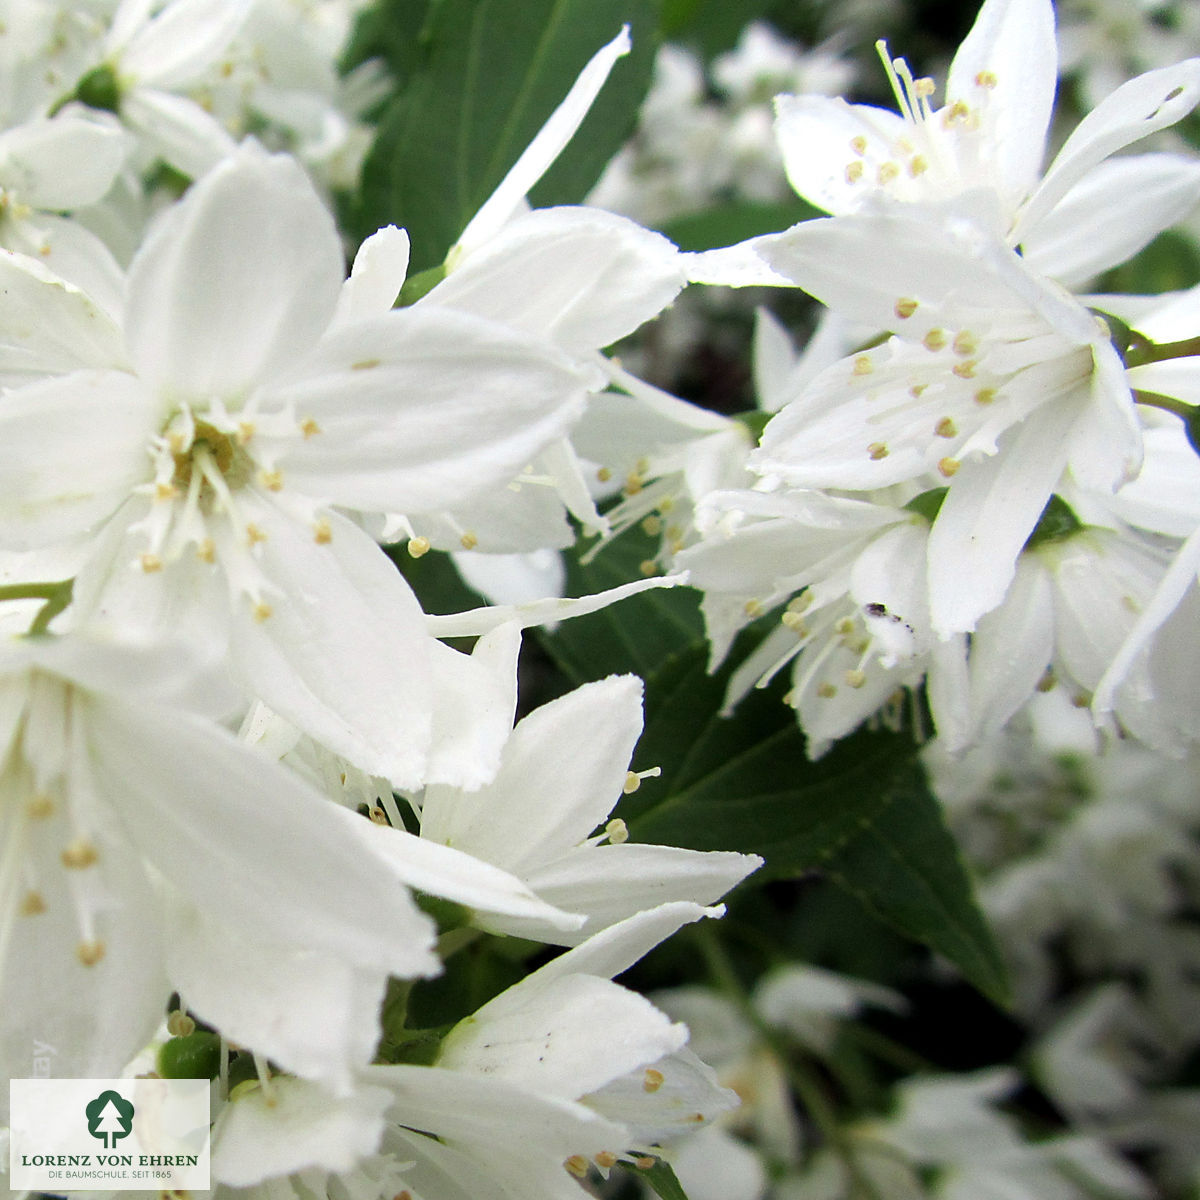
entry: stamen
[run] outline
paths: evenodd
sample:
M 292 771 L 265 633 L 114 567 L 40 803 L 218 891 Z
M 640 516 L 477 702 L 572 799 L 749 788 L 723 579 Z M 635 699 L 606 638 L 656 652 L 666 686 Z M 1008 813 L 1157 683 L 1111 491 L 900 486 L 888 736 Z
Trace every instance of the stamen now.
M 861 157 L 865 155 L 868 145 L 867 139 L 861 135 L 857 135 L 850 140 L 850 146 L 853 152 Z
M 873 366 L 871 358 L 866 354 L 855 356 L 852 372 L 854 376 L 862 376 L 871 374 L 873 370 Z
M 944 417 L 935 424 L 934 432 L 938 436 L 944 438 L 952 438 L 956 436 L 958 431 L 953 419 L 949 417 Z
M 106 944 L 101 940 L 88 940 L 79 942 L 76 948 L 76 957 L 82 965 L 89 967 L 94 966 L 102 960 L 106 952 Z
M 960 468 L 961 464 L 959 460 L 949 457 L 945 457 L 940 459 L 937 465 L 938 472 L 944 477 L 949 478 L 955 475 Z
M 97 848 L 91 841 L 83 837 L 77 837 L 62 850 L 60 857 L 63 866 L 69 869 L 85 869 L 95 864 L 99 857 Z
M 895 315 L 901 319 L 908 319 L 916 312 L 919 305 L 917 299 L 907 298 L 901 298 L 896 301 L 894 309 Z
M 41 893 L 35 890 L 29 890 L 20 901 L 19 911 L 21 916 L 33 916 L 38 915 L 46 911 L 46 903 Z
M 648 1093 L 653 1093 L 658 1091 L 663 1085 L 665 1081 L 664 1075 L 656 1069 L 652 1068 L 646 1068 L 644 1072 L 643 1081 L 643 1090 Z
M 300 423 L 300 429 L 305 439 L 310 438 L 321 432 L 321 428 L 315 419 L 311 417 L 306 417 Z
M 974 395 L 975 402 L 985 406 L 991 404 L 996 398 L 997 393 L 995 388 L 980 388 Z
M 431 546 L 429 539 L 423 536 L 418 536 L 410 539 L 407 544 L 407 550 L 410 556 L 415 559 L 423 556 L 430 550 Z
M 863 687 L 867 679 L 865 672 L 860 669 L 851 669 L 846 671 L 843 678 L 847 686 L 856 689 Z
M 588 1173 L 589 1167 L 589 1161 L 582 1155 L 572 1155 L 565 1160 L 563 1165 L 567 1172 L 578 1179 L 584 1179 Z
M 867 449 L 870 459 L 874 461 L 879 461 L 887 457 L 889 453 L 888 446 L 884 443 L 876 442 L 870 444 Z
M 846 166 L 845 171 L 845 179 L 847 184 L 853 184 L 858 182 L 862 179 L 864 172 L 864 167 L 862 161 L 853 161 Z
M 657 766 L 640 772 L 628 771 L 623 786 L 623 794 L 632 794 L 638 790 L 642 781 L 647 778 L 656 778 L 661 776 L 661 768 Z
M 614 818 L 605 825 L 606 835 L 610 844 L 617 845 L 623 844 L 629 840 L 629 832 L 625 821 L 619 818 Z
M 332 542 L 332 530 L 329 521 L 323 518 L 319 518 L 314 524 L 314 541 L 318 544 L 326 545 Z
M 922 340 L 923 346 L 932 352 L 936 352 L 944 349 L 947 344 L 948 340 L 945 330 L 939 328 L 935 328 L 928 331 Z

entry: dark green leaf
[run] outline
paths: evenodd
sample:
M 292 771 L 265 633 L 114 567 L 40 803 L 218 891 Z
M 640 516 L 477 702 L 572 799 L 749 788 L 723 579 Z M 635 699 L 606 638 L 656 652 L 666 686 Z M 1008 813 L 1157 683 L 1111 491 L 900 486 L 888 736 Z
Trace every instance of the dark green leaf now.
M 787 229 L 798 222 L 824 216 L 822 212 L 800 198 L 773 204 L 734 202 L 676 218 L 665 225 L 663 232 L 684 251 L 701 251 L 729 245 L 754 237 Z
M 638 749 L 634 767 L 660 766 L 664 774 L 625 798 L 619 810 L 636 840 L 705 850 L 732 849 L 763 855 L 767 865 L 753 878 L 759 882 L 817 870 L 890 925 L 947 956 L 971 983 L 992 998 L 1002 999 L 1006 990 L 1004 969 L 988 928 L 974 901 L 971 883 L 937 803 L 929 791 L 911 738 L 907 734 L 863 730 L 843 740 L 818 761 L 809 762 L 792 711 L 782 703 L 779 687 L 753 692 L 729 718 L 718 717 L 729 668 L 712 677 L 706 674 L 703 650 L 698 648 L 681 653 L 647 682 L 647 725 Z
M 545 649 L 574 684 L 594 680 L 613 673 L 634 672 L 646 678 L 674 653 L 704 641 L 698 594 L 688 587 L 649 590 L 590 615 L 566 621 L 553 633 L 538 631 Z M 602 549 L 589 565 L 580 565 L 578 552 L 568 554 L 567 595 L 578 596 L 598 592 L 645 576 L 641 564 L 651 561 L 658 544 L 639 529 L 628 530 Z
M 441 0 L 378 0 L 375 4 L 361 13 L 357 20 L 349 43 L 343 55 L 343 65 L 348 70 L 371 58 L 383 59 L 400 82 L 405 80 L 421 65 L 427 46 L 427 39 L 423 36 L 430 13 Z
M 561 100 L 588 59 L 629 22 L 635 50 L 618 64 L 579 132 L 531 195 L 538 206 L 580 202 L 630 132 L 649 82 L 656 44 L 657 0 L 440 0 L 436 0 L 422 29 L 423 56 L 387 113 L 364 169 L 360 233 L 390 222 L 407 227 L 412 241 L 412 267 L 415 272 L 437 265 Z
M 633 1173 L 641 1177 L 661 1200 L 688 1200 L 687 1195 L 669 1163 L 662 1159 L 655 1158 L 652 1166 L 644 1167 L 628 1163 L 623 1164 Z

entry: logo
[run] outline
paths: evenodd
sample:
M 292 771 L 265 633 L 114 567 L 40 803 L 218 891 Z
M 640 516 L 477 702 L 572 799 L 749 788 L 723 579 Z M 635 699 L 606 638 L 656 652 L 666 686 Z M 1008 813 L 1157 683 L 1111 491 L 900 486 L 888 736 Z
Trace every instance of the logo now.
M 89 1133 L 103 1142 L 106 1149 L 113 1149 L 117 1140 L 128 1136 L 133 1129 L 134 1105 L 112 1089 L 103 1092 L 85 1107 Z
M 210 1081 L 140 1077 L 129 1079 L 11 1079 L 9 1089 L 8 1187 L 13 1190 L 59 1194 L 92 1191 L 207 1191 L 210 1186 Z

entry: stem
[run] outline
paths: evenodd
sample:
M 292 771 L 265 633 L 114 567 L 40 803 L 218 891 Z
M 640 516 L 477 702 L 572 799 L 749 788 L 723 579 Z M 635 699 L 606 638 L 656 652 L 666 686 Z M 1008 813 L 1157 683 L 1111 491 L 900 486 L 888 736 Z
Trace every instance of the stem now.
M 1188 423 L 1197 411 L 1194 406 L 1176 398 L 1153 392 L 1134 389 L 1133 394 L 1135 402 L 1144 405 L 1157 408 L 1172 413 Z
M 444 961 L 476 941 L 482 935 L 482 931 L 471 927 L 464 926 L 444 933 L 438 938 L 436 949 L 440 958 Z
M 26 636 L 38 636 L 45 633 L 50 622 L 71 604 L 74 579 L 56 582 L 15 584 L 0 586 L 0 601 L 30 599 L 41 599 L 46 601 L 38 611 L 28 631 Z
M 1134 331 L 1134 338 L 1126 352 L 1126 367 L 1132 367 L 1175 358 L 1196 356 L 1200 354 L 1200 336 L 1169 343 L 1155 344 Z

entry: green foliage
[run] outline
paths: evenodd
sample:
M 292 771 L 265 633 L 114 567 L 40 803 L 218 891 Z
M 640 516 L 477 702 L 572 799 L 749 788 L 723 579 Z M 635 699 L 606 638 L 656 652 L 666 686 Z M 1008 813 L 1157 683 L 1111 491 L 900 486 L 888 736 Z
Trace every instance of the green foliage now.
M 188 1079 L 211 1079 L 217 1076 L 220 1065 L 220 1036 L 212 1031 L 198 1030 L 186 1035 L 172 1038 L 160 1046 L 157 1057 L 158 1073 L 165 1078 Z
M 717 716 L 730 670 L 708 676 L 702 648 L 677 654 L 647 681 L 647 725 L 638 749 L 634 767 L 661 766 L 663 777 L 625 798 L 619 810 L 635 840 L 684 846 L 698 850 L 733 849 L 762 855 L 767 863 L 754 879 L 755 883 L 819 872 L 892 927 L 946 955 L 973 985 L 1000 1002 L 1006 994 L 1005 970 L 986 924 L 974 900 L 971 883 L 937 803 L 929 791 L 910 736 L 900 733 L 862 730 L 841 742 L 815 763 L 806 758 L 803 738 L 777 687 L 751 693 L 728 719 Z
M 1156 294 L 1189 288 L 1200 282 L 1200 250 L 1190 236 L 1168 229 L 1157 237 L 1135 257 L 1105 274 L 1096 290 L 1103 293 Z
M 654 1158 L 652 1167 L 626 1163 L 622 1164 L 631 1172 L 641 1177 L 661 1200 L 688 1200 L 688 1197 L 669 1163 L 660 1158 Z
M 431 0 L 421 21 L 418 4 L 393 2 L 404 14 L 403 35 L 418 45 L 389 55 L 404 77 L 402 89 L 386 112 L 375 144 L 364 166 L 362 200 L 356 222 L 362 235 L 390 222 L 406 227 L 412 240 L 412 268 L 417 272 L 437 265 L 564 96 L 587 60 L 627 22 L 632 26 L 633 53 L 620 61 L 577 135 L 531 195 L 536 206 L 580 202 L 631 130 L 650 79 L 658 27 L 657 0 L 464 0 Z M 359 50 L 372 44 L 364 33 Z

